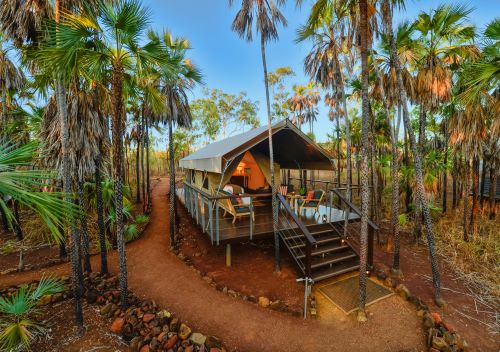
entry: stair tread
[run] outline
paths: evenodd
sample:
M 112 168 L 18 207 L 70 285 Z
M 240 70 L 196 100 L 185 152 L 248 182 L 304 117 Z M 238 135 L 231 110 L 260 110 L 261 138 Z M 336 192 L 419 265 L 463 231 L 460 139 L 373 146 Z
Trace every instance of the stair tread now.
M 322 236 L 325 235 L 330 234 L 334 236 L 338 236 L 337 233 L 336 229 L 334 229 L 330 227 L 329 229 L 320 230 L 316 231 L 310 231 L 310 234 L 314 237 Z M 304 238 L 305 236 L 304 234 L 300 232 L 290 236 L 282 237 L 286 240 L 291 240 L 299 238 Z
M 346 273 L 359 269 L 359 260 L 356 259 L 348 262 L 337 265 L 331 268 L 324 268 L 320 270 L 316 270 L 311 274 L 312 278 L 315 282 Z
M 322 236 L 318 238 L 314 238 L 316 239 L 316 245 L 322 245 L 331 242 L 340 241 L 340 236 L 334 235 L 329 235 L 327 236 Z M 302 242 L 298 244 L 294 244 L 290 246 L 292 249 L 299 248 L 305 247 L 305 243 L 303 240 Z
M 335 245 L 332 244 L 328 245 L 324 245 L 317 248 L 312 249 L 311 254 L 313 256 L 344 250 L 350 248 L 350 246 L 346 244 L 340 245 Z M 299 259 L 305 258 L 305 254 L 301 254 L 303 255 L 298 256 Z
M 356 253 L 351 250 L 346 251 L 338 252 L 330 254 L 323 258 L 322 257 L 313 259 L 311 264 L 311 268 L 314 269 L 324 266 L 352 259 L 357 257 Z

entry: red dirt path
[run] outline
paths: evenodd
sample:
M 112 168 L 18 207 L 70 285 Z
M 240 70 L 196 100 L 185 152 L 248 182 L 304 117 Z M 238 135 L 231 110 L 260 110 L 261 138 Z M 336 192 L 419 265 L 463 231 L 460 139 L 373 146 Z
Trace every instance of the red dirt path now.
M 420 319 L 411 311 L 399 314 L 388 314 L 375 310 L 375 316 L 366 323 L 359 325 L 352 316 L 345 321 L 334 324 L 311 320 L 305 320 L 277 312 L 260 308 L 256 305 L 229 297 L 214 289 L 168 250 L 168 206 L 167 198 L 168 184 L 167 179 L 162 179 L 153 192 L 153 209 L 149 226 L 141 238 L 127 246 L 127 251 L 129 286 L 136 294 L 155 301 L 175 313 L 196 330 L 222 338 L 227 346 L 236 347 L 241 351 L 317 351 L 321 350 L 338 351 L 399 351 L 414 347 L 420 350 L 424 350 Z M 44 269 L 17 274 L 10 274 L 0 278 L 0 287 L 27 282 L 40 277 L 43 273 L 50 274 L 68 275 L 68 263 Z M 109 255 L 112 270 L 116 271 L 116 252 Z M 98 267 L 98 257 L 92 257 L 94 267 Z M 262 275 L 273 275 L 267 272 Z

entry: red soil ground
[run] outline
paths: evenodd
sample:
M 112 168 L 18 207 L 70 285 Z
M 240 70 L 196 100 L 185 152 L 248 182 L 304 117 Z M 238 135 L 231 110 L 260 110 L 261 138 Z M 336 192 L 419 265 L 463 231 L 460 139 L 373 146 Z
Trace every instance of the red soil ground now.
M 167 198 L 168 184 L 167 179 L 162 179 L 153 192 L 153 209 L 149 226 L 141 238 L 127 246 L 129 286 L 138 295 L 155 301 L 178 315 L 196 330 L 221 337 L 228 346 L 237 348 L 241 351 L 308 351 L 327 350 L 350 351 L 398 351 L 414 347 L 424 351 L 423 336 L 420 320 L 412 310 L 407 309 L 400 314 L 373 308 L 373 315 L 367 323 L 359 324 L 353 318 L 334 324 L 311 320 L 307 321 L 278 312 L 263 309 L 253 304 L 232 298 L 216 290 L 200 278 L 194 270 L 187 266 L 168 250 L 168 205 Z M 262 264 L 257 279 L 252 272 L 245 277 L 245 263 L 238 256 L 244 249 L 233 248 L 234 268 L 241 280 L 235 282 L 236 290 L 254 292 L 260 290 L 270 297 L 281 297 L 294 279 L 294 272 L 284 269 L 284 277 L 279 278 L 272 274 L 272 250 L 261 251 L 261 258 L 253 256 L 250 260 L 259 260 Z M 32 281 L 44 274 L 68 274 L 68 263 L 48 268 L 0 276 L 0 287 Z M 210 259 L 207 252 L 202 258 L 213 265 L 211 272 L 217 273 L 222 270 L 223 255 Z M 117 267 L 117 258 L 114 252 L 109 255 L 111 268 L 114 272 Z M 219 280 L 224 281 L 231 287 L 232 281 L 224 275 L 219 275 Z M 98 268 L 99 258 L 92 257 L 93 268 Z M 468 339 L 472 346 L 481 334 Z M 193 229 L 188 229 L 187 236 L 199 233 Z M 273 294 L 269 282 L 277 287 Z M 290 299 L 298 293 L 292 288 Z M 453 297 L 444 296 L 449 302 Z M 259 250 L 251 249 L 254 254 Z M 216 255 L 220 249 L 214 249 Z M 426 281 L 423 285 L 430 286 Z M 200 248 L 201 254 L 205 248 Z
M 499 331 L 494 335 L 488 332 L 486 327 L 482 322 L 493 323 L 491 315 L 484 312 L 492 309 L 481 306 L 480 302 L 474 302 L 473 296 L 468 293 L 462 281 L 458 279 L 456 272 L 440 256 L 439 261 L 439 271 L 441 276 L 442 290 L 442 296 L 447 304 L 444 308 L 440 308 L 435 305 L 430 262 L 427 246 L 413 244 L 410 240 L 410 234 L 402 234 L 401 257 L 401 269 L 403 273 L 403 277 L 400 281 L 406 285 L 412 294 L 424 300 L 431 310 L 439 312 L 444 320 L 450 322 L 476 351 L 500 351 L 500 340 Z M 380 266 L 388 270 L 392 266 L 393 255 L 379 248 L 375 253 L 375 262 Z
M 44 324 L 49 330 L 47 335 L 34 342 L 31 346 L 31 351 L 44 352 L 58 352 L 62 351 L 75 352 L 89 351 L 110 352 L 124 352 L 129 351 L 128 345 L 109 332 L 109 319 L 100 315 L 98 309 L 94 306 L 90 306 L 84 303 L 83 307 L 83 311 L 85 318 L 85 333 L 79 334 L 76 327 L 68 322 L 72 320 L 73 308 L 72 301 L 65 301 L 45 309 L 41 319 L 46 321 Z

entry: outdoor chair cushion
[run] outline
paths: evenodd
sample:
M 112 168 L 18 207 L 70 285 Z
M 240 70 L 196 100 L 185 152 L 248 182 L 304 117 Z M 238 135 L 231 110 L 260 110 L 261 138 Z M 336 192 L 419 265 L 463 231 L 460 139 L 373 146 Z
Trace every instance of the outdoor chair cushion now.
M 309 200 L 307 201 L 314 199 L 315 199 L 315 192 L 313 191 L 308 191 L 307 193 L 306 200 Z
M 298 201 L 298 205 L 300 206 L 305 202 L 303 201 L 307 202 L 305 204 L 306 207 L 315 207 L 319 204 L 318 203 L 317 201 L 308 201 L 307 199 L 305 200 L 299 199 Z
M 239 205 L 239 203 L 236 197 L 231 193 L 226 191 L 225 191 L 220 192 L 223 193 L 225 195 L 231 196 L 230 199 L 231 203 L 233 206 L 238 205 Z
M 247 206 L 237 206 L 239 207 L 235 207 L 235 211 L 238 213 L 248 213 L 250 212 L 250 208 Z
M 314 195 L 313 199 L 320 199 L 321 195 L 322 197 L 323 191 L 321 190 L 316 190 L 315 192 L 314 190 Z

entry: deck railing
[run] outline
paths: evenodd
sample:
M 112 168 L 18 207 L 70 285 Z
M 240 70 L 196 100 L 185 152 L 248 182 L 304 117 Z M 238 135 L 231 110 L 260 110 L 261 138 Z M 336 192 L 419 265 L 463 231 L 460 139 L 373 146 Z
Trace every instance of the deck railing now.
M 255 214 L 254 203 L 256 198 L 271 197 L 271 193 L 250 194 L 228 195 L 213 195 L 203 190 L 198 188 L 187 182 L 183 182 L 183 186 L 185 207 L 193 219 L 195 219 L 196 223 L 201 226 L 203 232 L 209 235 L 212 243 L 219 245 L 221 238 L 221 222 L 220 213 L 222 207 L 220 203 L 223 200 L 229 200 L 237 198 L 244 198 L 249 199 L 249 203 L 244 205 L 249 207 L 251 213 Z M 254 230 L 254 216 L 250 215 L 249 218 L 248 231 L 250 240 L 253 240 Z
M 361 211 L 356 205 L 351 202 L 343 195 L 339 189 L 334 188 L 329 190 L 330 194 L 330 201 L 332 204 L 335 197 L 338 201 L 339 208 L 344 209 L 345 219 L 343 226 L 343 230 L 344 231 L 340 232 L 337 227 L 336 230 L 341 237 L 349 241 L 353 242 L 357 242 L 357 238 L 356 234 L 359 234 L 359 231 L 354 232 L 349 223 L 348 214 L 353 213 L 357 214 L 361 219 Z M 369 267 L 373 266 L 374 233 L 379 231 L 379 227 L 372 221 L 368 218 L 368 256 L 367 260 Z M 350 246 L 356 251 L 354 246 Z

